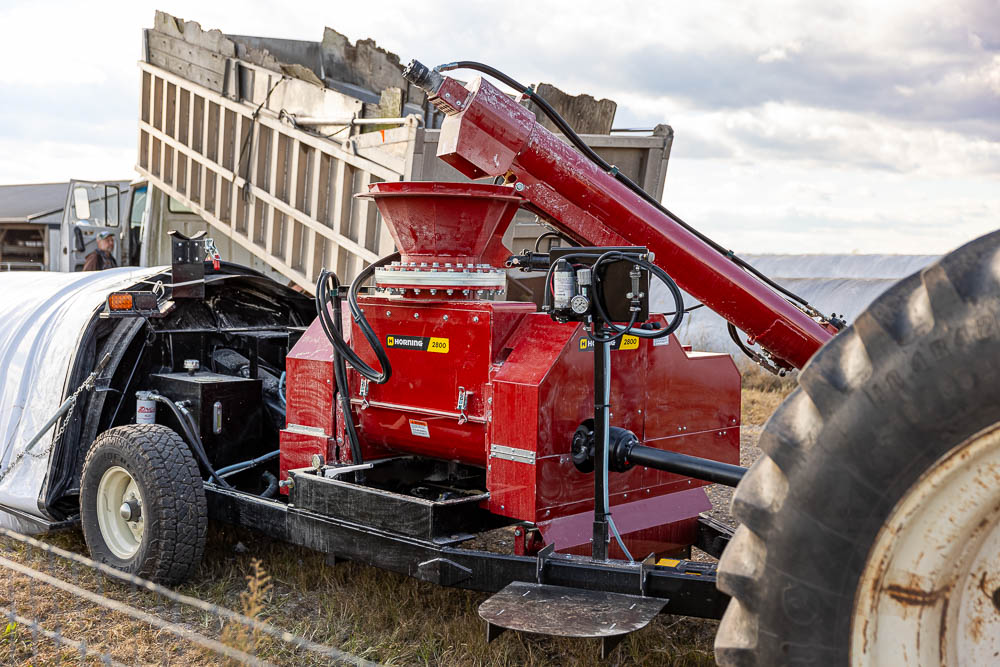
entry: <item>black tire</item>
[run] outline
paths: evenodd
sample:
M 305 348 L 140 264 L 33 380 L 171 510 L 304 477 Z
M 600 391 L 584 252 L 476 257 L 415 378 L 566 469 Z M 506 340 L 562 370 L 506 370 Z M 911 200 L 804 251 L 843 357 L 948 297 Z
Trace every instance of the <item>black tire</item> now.
M 120 426 L 110 429 L 97 438 L 87 455 L 83 468 L 80 493 L 81 519 L 85 539 L 95 560 L 132 574 L 166 584 L 180 583 L 190 577 L 201 562 L 207 532 L 207 505 L 199 468 L 188 446 L 175 432 L 162 424 Z M 142 497 L 143 533 L 137 549 L 131 558 L 121 558 L 113 552 L 101 530 L 98 518 L 98 488 L 105 473 L 115 466 L 123 468 L 133 477 Z
M 1000 420 L 1000 235 L 999 231 L 965 245 L 928 268 L 901 281 L 877 299 L 853 324 L 820 350 L 801 372 L 799 385 L 767 423 L 759 443 L 765 454 L 748 472 L 733 497 L 733 513 L 742 523 L 720 561 L 719 587 L 733 597 L 716 636 L 716 658 L 721 665 L 848 664 L 854 596 L 876 536 L 897 503 L 920 476 L 953 447 Z

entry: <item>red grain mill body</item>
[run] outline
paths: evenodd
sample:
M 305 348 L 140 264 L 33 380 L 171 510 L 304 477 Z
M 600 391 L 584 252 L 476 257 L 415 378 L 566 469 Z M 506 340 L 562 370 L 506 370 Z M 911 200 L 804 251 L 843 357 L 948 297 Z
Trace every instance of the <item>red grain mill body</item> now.
M 394 373 L 385 385 L 368 384 L 349 371 L 353 414 L 365 459 L 410 454 L 486 468 L 487 509 L 492 513 L 533 523 L 558 550 L 588 552 L 593 516 L 593 474 L 577 471 L 570 454 L 574 429 L 593 415 L 593 357 L 581 325 L 556 323 L 529 304 L 491 300 L 503 286 L 502 262 L 509 254 L 499 241 L 519 205 L 529 205 L 579 242 L 605 246 L 646 245 L 681 287 L 756 338 L 777 357 L 799 367 L 832 334 L 582 157 L 541 126 L 530 113 L 488 83 L 476 80 L 467 89 L 447 77 L 433 101 L 450 114 L 443 125 L 439 155 L 471 178 L 502 175 L 518 187 L 447 183 L 378 183 L 370 191 L 401 252 L 401 261 L 374 274 L 382 294 L 358 299 L 371 327 L 386 348 Z M 612 424 L 632 431 L 644 445 L 739 464 L 740 377 L 729 355 L 692 352 L 671 336 L 657 341 L 626 336 L 612 354 Z M 610 499 L 616 524 L 632 554 L 679 551 L 692 543 L 697 515 L 711 507 L 700 481 L 638 466 L 610 477 Z M 281 471 L 306 466 L 316 452 L 328 460 L 350 461 L 341 414 L 334 418 L 332 348 L 316 321 L 287 358 L 287 426 L 281 438 Z M 377 364 L 355 323 L 350 323 L 353 345 L 369 365 Z

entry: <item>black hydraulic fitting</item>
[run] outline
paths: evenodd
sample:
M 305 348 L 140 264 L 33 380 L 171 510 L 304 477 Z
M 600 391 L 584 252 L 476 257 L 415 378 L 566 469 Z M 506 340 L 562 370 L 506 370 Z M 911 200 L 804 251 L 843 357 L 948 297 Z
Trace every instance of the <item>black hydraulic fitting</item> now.
M 402 74 L 405 79 L 424 91 L 429 95 L 435 95 L 443 84 L 444 78 L 439 72 L 431 69 L 414 59 L 405 67 Z

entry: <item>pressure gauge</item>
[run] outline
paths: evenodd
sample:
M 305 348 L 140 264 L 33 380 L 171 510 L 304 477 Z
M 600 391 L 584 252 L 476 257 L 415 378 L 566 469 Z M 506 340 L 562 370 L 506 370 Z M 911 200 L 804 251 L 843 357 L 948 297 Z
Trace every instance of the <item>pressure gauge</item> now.
M 570 307 L 573 313 L 577 315 L 583 315 L 588 312 L 590 306 L 589 299 L 585 296 L 581 294 L 574 295 L 570 302 Z

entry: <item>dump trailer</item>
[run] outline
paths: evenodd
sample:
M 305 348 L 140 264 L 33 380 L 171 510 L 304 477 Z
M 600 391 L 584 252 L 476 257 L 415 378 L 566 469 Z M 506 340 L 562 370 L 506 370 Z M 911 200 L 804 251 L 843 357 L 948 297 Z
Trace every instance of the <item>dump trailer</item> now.
M 233 35 L 203 29 L 198 24 L 157 11 L 153 27 L 143 31 L 136 169 L 143 181 L 132 190 L 147 196 L 146 207 L 128 242 L 135 266 L 170 265 L 169 230 L 188 235 L 208 231 L 221 255 L 311 293 L 324 266 L 349 281 L 364 267 L 395 249 L 392 236 L 369 201 L 352 197 L 383 181 L 466 181 L 470 178 L 436 158 L 443 114 L 429 103 L 424 92 L 404 79 L 399 58 L 366 39 L 353 44 L 329 27 L 320 42 Z M 589 146 L 615 164 L 656 198 L 662 197 L 673 132 L 666 123 L 642 130 L 614 128 L 615 102 L 567 94 L 544 82 L 533 87 L 573 121 Z M 503 242 L 515 253 L 532 246 L 547 230 L 532 212 L 520 211 L 508 228 Z M 537 282 L 537 276 L 518 273 L 510 283 L 511 295 L 528 299 L 526 281 Z
M 849 325 L 777 284 L 681 219 L 591 148 L 542 96 L 490 66 L 464 60 L 431 69 L 414 60 L 403 74 L 443 116 L 436 156 L 475 182 L 386 180 L 370 184 L 357 200 L 377 211 L 395 249 L 360 269 L 351 281 L 320 267 L 311 297 L 263 274 L 219 259 L 204 235 L 170 235 L 171 267 L 54 276 L 35 291 L 56 293 L 0 318 L 21 335 L 4 337 L 4 355 L 39 355 L 8 400 L 21 417 L 7 420 L 0 498 L 11 520 L 51 524 L 79 521 L 93 557 L 123 570 L 170 583 L 188 578 L 201 560 L 209 517 L 340 557 L 437 583 L 493 593 L 480 607 L 487 641 L 508 630 L 598 639 L 605 654 L 660 613 L 720 618 L 715 657 L 721 664 L 993 664 L 1000 647 L 1000 277 L 1000 232 L 977 239 L 892 287 Z M 685 315 L 682 289 L 725 318 L 741 340 L 755 340 L 754 362 L 775 372 L 800 369 L 799 386 L 770 419 L 760 440 L 765 455 L 746 471 L 739 462 L 740 376 L 731 357 L 686 348 L 673 335 Z M 552 228 L 564 245 L 511 253 L 502 240 L 517 211 L 526 209 Z M 733 510 L 742 523 L 735 532 L 705 516 L 708 483 L 736 486 Z M 508 271 L 541 272 L 535 301 L 504 300 Z M 650 313 L 648 294 L 657 280 L 675 301 L 673 311 Z M 527 97 L 557 134 L 501 85 Z M 719 558 L 718 563 L 689 560 L 692 546 Z M 458 69 L 484 74 L 464 83 L 446 74 Z M 490 538 L 498 529 L 514 535 L 511 549 Z

